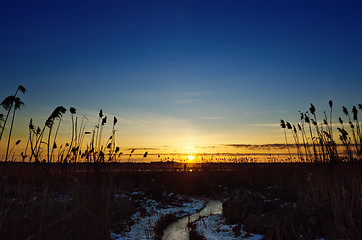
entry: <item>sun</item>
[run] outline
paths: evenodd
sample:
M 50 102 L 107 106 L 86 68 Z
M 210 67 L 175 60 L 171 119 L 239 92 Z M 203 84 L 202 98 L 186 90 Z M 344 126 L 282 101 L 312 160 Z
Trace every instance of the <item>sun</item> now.
M 190 162 L 191 161 L 196 157 L 193 155 L 188 155 L 187 158 Z

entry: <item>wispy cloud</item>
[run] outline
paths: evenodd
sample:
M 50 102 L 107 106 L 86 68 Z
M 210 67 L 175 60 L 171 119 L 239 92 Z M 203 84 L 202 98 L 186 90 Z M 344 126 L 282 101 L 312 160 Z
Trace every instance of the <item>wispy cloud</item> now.
M 224 144 L 224 146 L 236 148 L 239 148 L 251 150 L 262 150 L 279 149 L 286 149 L 288 146 L 285 144 Z M 290 147 L 292 146 L 290 145 L 289 145 Z
M 178 119 L 168 116 L 160 115 L 149 113 L 145 113 L 143 114 L 131 115 L 126 118 L 127 117 L 119 117 L 119 121 L 124 124 L 129 126 L 146 129 L 157 129 L 162 128 L 177 127 L 181 127 L 190 126 L 190 124 L 188 120 Z
M 195 146 L 195 148 L 202 149 L 209 149 L 220 148 L 214 145 L 209 145 L 211 146 Z
M 281 110 L 276 110 L 274 111 L 258 111 L 248 112 L 250 111 L 243 112 L 243 114 L 248 115 L 258 115 L 273 114 L 281 114 L 286 112 Z
M 204 100 L 204 99 L 199 98 L 197 99 L 180 99 L 175 101 L 176 104 L 187 104 L 191 103 L 200 102 Z
M 245 124 L 245 126 L 256 127 L 279 127 L 279 123 L 255 123 L 251 124 Z
M 159 148 L 149 148 L 146 147 L 142 148 L 129 148 L 126 150 L 132 151 L 133 149 L 136 150 L 143 150 L 147 151 L 158 150 L 162 150 Z
M 200 119 L 211 120 L 219 120 L 224 119 L 224 117 L 218 116 L 204 116 L 199 118 L 202 118 Z
M 170 96 L 179 97 L 177 98 L 184 97 L 198 97 L 203 96 L 210 95 L 214 93 L 213 91 L 192 91 L 188 92 L 176 92 L 170 93 Z
M 223 144 L 223 146 L 235 148 L 245 149 L 250 150 L 281 150 L 289 148 L 295 148 L 297 147 L 296 144 L 292 144 L 286 145 L 288 144 L 282 144 L 276 143 L 274 144 Z M 337 144 L 337 146 L 343 146 L 343 144 Z M 307 146 L 311 146 L 313 145 L 307 144 Z M 320 145 L 318 144 L 317 144 L 318 146 Z

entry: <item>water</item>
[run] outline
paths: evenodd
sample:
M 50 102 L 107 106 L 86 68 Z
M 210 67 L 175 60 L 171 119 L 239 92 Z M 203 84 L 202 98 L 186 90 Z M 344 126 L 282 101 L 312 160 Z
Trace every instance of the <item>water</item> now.
M 172 224 L 167 228 L 164 230 L 164 234 L 162 238 L 162 240 L 189 240 L 189 234 L 187 226 L 188 223 L 197 221 L 199 218 L 222 213 L 222 202 L 215 200 L 210 200 L 203 209 L 199 212 L 186 217 L 180 219 L 176 222 Z

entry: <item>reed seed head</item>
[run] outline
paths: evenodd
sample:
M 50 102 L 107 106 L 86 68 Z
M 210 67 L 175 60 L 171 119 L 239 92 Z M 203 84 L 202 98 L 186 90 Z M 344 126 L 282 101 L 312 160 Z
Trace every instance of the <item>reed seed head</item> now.
M 306 123 L 310 123 L 310 120 L 307 114 L 305 114 L 305 121 Z
M 32 122 L 33 121 L 31 117 L 31 119 L 29 123 L 29 130 L 34 130 L 34 126 Z
M 105 125 L 107 121 L 107 117 L 105 116 L 102 120 L 102 125 Z
M 313 104 L 311 102 L 311 107 L 309 109 L 312 115 L 313 114 L 314 115 L 316 110 Z
M 281 128 L 284 128 L 285 130 L 286 126 L 284 120 L 281 119 L 280 124 Z
M 340 124 L 343 124 L 343 121 L 340 116 L 339 119 Z
M 13 105 L 13 104 L 15 100 L 15 96 L 12 95 L 7 97 L 0 103 L 5 110 L 9 111 Z
M 66 111 L 66 110 L 63 106 L 59 106 L 55 108 L 52 113 L 48 118 L 46 121 L 45 125 L 50 128 L 53 126 L 54 121 L 56 118 L 59 119 L 62 117 L 62 113 L 63 115 Z
M 23 105 L 24 107 L 24 104 L 20 99 L 19 97 L 16 97 L 15 100 L 14 108 L 16 109 L 20 109 Z
M 352 108 L 353 118 L 354 121 L 357 121 L 358 111 L 356 107 L 357 106 L 353 106 Z
M 21 85 L 19 85 L 18 87 L 18 91 L 19 90 L 24 94 L 28 91 L 25 89 L 26 88 Z
M 331 109 L 333 106 L 333 101 L 331 100 L 329 100 L 329 105 Z
M 326 138 L 331 138 L 331 136 L 328 132 L 324 131 L 322 132 L 328 137 Z
M 74 107 L 70 107 L 70 109 L 69 110 L 71 114 L 76 114 L 76 109 Z
M 303 121 L 304 117 L 304 113 L 300 111 L 299 110 L 300 116 L 301 121 Z
M 348 111 L 346 107 L 342 106 L 343 111 L 346 116 L 350 115 L 349 114 Z

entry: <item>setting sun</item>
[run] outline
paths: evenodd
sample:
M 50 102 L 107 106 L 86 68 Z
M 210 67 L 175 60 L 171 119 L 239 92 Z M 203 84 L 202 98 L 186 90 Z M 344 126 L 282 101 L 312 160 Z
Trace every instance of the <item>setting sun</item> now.
M 190 161 L 194 160 L 195 156 L 193 155 L 189 155 L 188 154 L 187 159 Z

